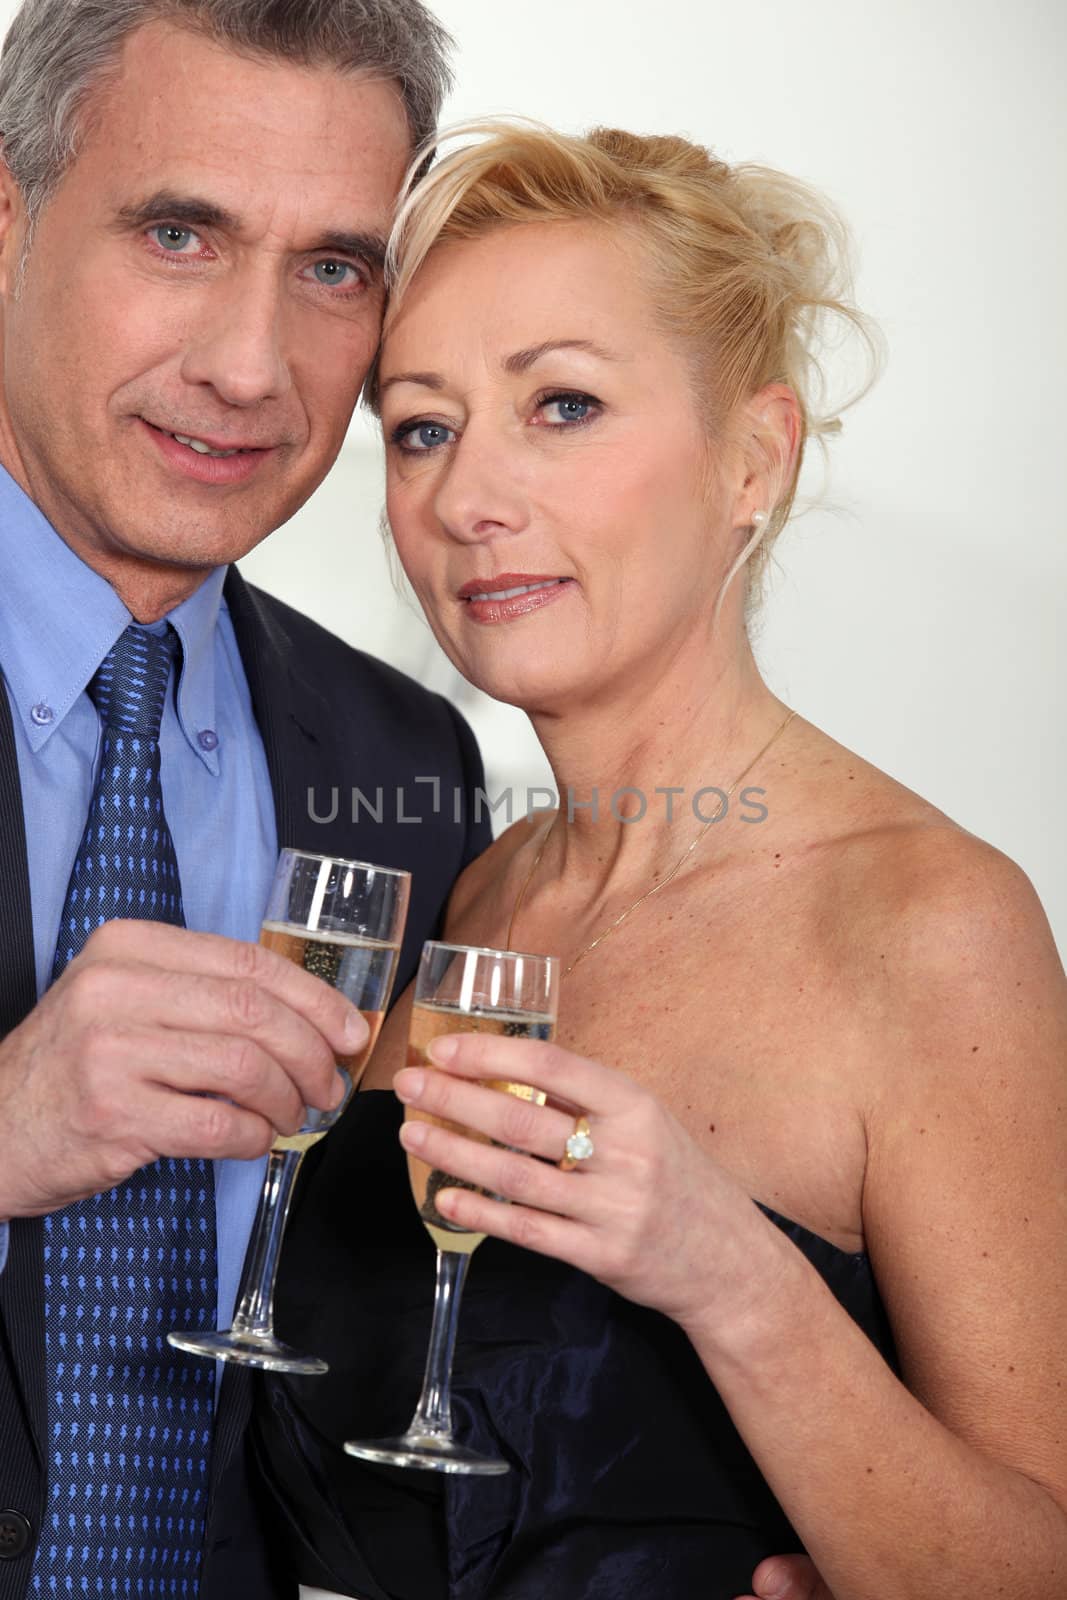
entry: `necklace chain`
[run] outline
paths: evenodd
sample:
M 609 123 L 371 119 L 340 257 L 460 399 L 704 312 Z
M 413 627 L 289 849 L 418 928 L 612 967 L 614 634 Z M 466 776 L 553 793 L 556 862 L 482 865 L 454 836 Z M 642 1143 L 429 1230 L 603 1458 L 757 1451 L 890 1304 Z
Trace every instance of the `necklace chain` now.
M 680 857 L 665 875 L 628 906 L 599 934 L 587 945 L 581 949 L 564 970 L 564 976 L 569 975 L 579 963 L 604 941 L 642 904 L 669 884 L 698 847 L 711 828 L 723 816 L 730 797 L 785 730 L 797 713 L 791 709 L 780 725 L 725 792 L 714 815 L 704 825 Z M 511 951 L 514 925 L 533 877 L 543 857 L 550 836 L 559 818 L 558 811 L 545 830 L 531 865 L 516 897 L 509 921 L 505 948 Z

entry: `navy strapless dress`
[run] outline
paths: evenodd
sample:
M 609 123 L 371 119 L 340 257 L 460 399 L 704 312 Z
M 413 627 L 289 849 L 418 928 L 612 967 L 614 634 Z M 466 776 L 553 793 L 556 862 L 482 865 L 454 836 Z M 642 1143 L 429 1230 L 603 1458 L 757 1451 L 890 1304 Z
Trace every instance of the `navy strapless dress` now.
M 661 1600 L 728 1600 L 749 1590 L 752 1571 L 762 1558 L 801 1547 L 685 1336 L 669 1319 L 626 1301 L 579 1271 L 489 1239 L 473 1257 L 463 1306 L 455 1367 L 454 1416 L 459 1438 L 510 1461 L 508 1475 L 485 1480 L 379 1468 L 342 1454 L 343 1439 L 397 1435 L 411 1418 L 421 1379 L 432 1303 L 433 1248 L 416 1216 L 396 1135 L 403 1112 L 390 1092 L 364 1093 L 323 1144 L 294 1214 L 279 1294 L 280 1336 L 331 1361 L 330 1375 L 320 1379 L 269 1379 L 257 1410 L 255 1450 L 287 1549 L 298 1550 L 300 1579 L 373 1600 L 623 1600 L 646 1594 Z M 889 1328 L 866 1255 L 846 1253 L 791 1221 L 768 1211 L 894 1368 L 896 1360 Z

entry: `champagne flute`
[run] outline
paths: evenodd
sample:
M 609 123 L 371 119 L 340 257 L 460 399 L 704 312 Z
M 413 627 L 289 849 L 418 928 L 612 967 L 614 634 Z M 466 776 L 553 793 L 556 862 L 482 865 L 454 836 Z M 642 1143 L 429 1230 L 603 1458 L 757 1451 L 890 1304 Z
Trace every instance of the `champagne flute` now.
M 428 942 L 422 951 L 409 1032 L 408 1065 L 434 1068 L 426 1052 L 433 1039 L 449 1033 L 475 1033 L 546 1040 L 553 1038 L 557 1014 L 559 974 L 557 958 Z M 453 1438 L 451 1414 L 451 1377 L 461 1296 L 472 1253 L 486 1236 L 460 1228 L 437 1211 L 435 1196 L 443 1187 L 472 1187 L 408 1153 L 409 1176 L 419 1216 L 438 1249 L 433 1319 L 422 1391 L 412 1421 L 403 1436 L 378 1440 L 345 1442 L 346 1453 L 372 1461 L 456 1473 L 492 1476 L 509 1471 L 506 1461 L 476 1453 Z M 489 1079 L 487 1086 L 543 1105 L 545 1094 L 525 1084 Z M 408 1107 L 406 1114 L 490 1143 L 488 1137 Z
M 285 849 L 280 853 L 259 942 L 340 990 L 361 1012 L 370 1029 L 367 1044 L 355 1055 L 337 1058 L 337 1067 L 347 1086 L 344 1100 L 330 1112 L 307 1107 L 303 1126 L 293 1134 L 277 1135 L 269 1152 L 264 1186 L 245 1261 L 237 1307 L 230 1329 L 204 1333 L 177 1331 L 168 1334 L 169 1344 L 191 1353 L 266 1369 L 306 1375 L 325 1374 L 329 1365 L 319 1358 L 298 1353 L 277 1339 L 273 1327 L 273 1301 L 281 1245 L 295 1180 L 306 1151 L 323 1137 L 346 1107 L 378 1037 L 392 989 L 408 905 L 410 875 L 405 871 Z

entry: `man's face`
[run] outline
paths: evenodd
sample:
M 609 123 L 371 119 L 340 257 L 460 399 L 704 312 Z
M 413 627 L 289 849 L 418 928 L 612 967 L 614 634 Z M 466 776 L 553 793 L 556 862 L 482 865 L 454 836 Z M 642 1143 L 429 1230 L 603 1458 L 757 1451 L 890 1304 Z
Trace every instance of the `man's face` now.
M 21 196 L 8 177 L 0 219 L 0 293 L 3 321 L 0 457 L 74 550 L 123 591 L 131 575 L 169 568 L 178 589 L 195 587 L 204 570 L 244 554 L 301 506 L 334 461 L 377 340 L 382 307 L 381 253 L 411 140 L 395 86 L 273 61 L 249 59 L 170 23 L 153 22 L 128 38 L 117 78 L 97 96 L 79 155 L 41 214 L 19 285 L 16 274 L 26 232 Z

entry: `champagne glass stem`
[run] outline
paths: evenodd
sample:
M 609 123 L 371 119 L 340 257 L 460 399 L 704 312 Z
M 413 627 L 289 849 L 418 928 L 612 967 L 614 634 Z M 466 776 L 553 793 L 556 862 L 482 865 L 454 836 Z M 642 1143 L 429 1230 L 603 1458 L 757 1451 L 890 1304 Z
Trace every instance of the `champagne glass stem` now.
M 273 1151 L 269 1153 L 263 1193 L 257 1213 L 243 1272 L 238 1305 L 232 1323 L 232 1329 L 235 1334 L 268 1337 L 273 1335 L 273 1304 L 280 1252 L 294 1184 L 302 1161 L 303 1152 L 293 1150 Z
M 470 1253 L 438 1250 L 432 1326 L 422 1391 L 409 1432 L 415 1434 L 449 1435 L 451 1431 L 451 1377 L 462 1292 L 470 1262 Z

